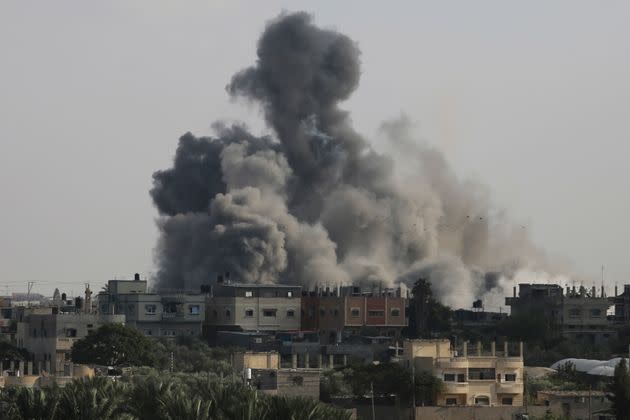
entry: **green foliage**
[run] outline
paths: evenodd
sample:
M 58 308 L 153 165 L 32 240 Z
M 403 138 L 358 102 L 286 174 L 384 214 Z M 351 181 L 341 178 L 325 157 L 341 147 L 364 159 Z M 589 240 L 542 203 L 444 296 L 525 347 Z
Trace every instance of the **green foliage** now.
M 434 297 L 430 281 L 420 278 L 414 285 L 412 289 L 412 298 L 410 304 L 411 310 L 409 314 L 409 328 L 407 332 L 410 337 L 415 338 L 420 337 L 427 338 L 449 332 L 451 328 L 452 311 L 449 307 L 442 304 Z
M 415 381 L 416 404 L 423 405 L 433 405 L 437 404 L 437 398 L 438 394 L 444 391 L 444 384 L 440 378 L 434 376 L 428 372 L 423 372 L 416 374 Z
M 612 404 L 612 412 L 615 416 L 617 420 L 630 420 L 630 374 L 624 358 L 620 362 L 615 368 L 614 375 L 607 388 L 609 395 L 608 397 Z
M 309 398 L 295 398 L 265 395 L 247 387 L 233 378 L 221 378 L 212 373 L 202 374 L 177 374 L 173 375 L 123 376 L 119 383 L 103 377 L 73 381 L 64 388 L 53 388 L 42 390 L 27 388 L 12 388 L 0 390 L 0 420 L 34 419 L 39 420 L 84 420 L 88 419 L 119 420 L 178 420 L 182 419 L 203 420 L 265 420 L 270 419 L 349 420 L 349 413 Z
M 73 362 L 78 363 L 111 366 L 138 366 L 147 365 L 152 366 L 156 364 L 156 359 L 152 349 L 154 344 L 137 329 L 119 324 L 106 324 L 84 338 L 77 341 L 73 345 L 71 354 Z
M 209 347 L 207 343 L 195 337 L 179 337 L 175 340 L 162 338 L 153 342 L 153 347 L 156 360 L 156 367 L 165 370 L 170 370 L 171 356 L 173 353 L 174 371 L 179 372 L 213 372 L 227 376 L 232 372 L 230 361 L 233 351 L 233 349 Z
M 0 337 L 0 360 L 29 360 L 29 355 L 28 351 L 19 348 L 14 345 L 8 340 L 1 336 Z

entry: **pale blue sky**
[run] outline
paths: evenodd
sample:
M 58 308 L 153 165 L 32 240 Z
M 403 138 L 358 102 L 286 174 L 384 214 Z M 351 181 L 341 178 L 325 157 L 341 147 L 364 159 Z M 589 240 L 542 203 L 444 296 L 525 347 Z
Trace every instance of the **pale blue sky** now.
M 628 256 L 630 200 L 627 187 L 630 122 L 630 3 L 625 1 L 474 1 L 397 2 L 335 1 L 116 1 L 98 2 L 76 1 L 32 2 L 7 0 L 0 5 L 0 290 L 25 290 L 27 280 L 36 280 L 35 292 L 51 293 L 55 282 L 76 293 L 85 281 L 100 287 L 108 278 L 152 271 L 152 249 L 156 240 L 155 213 L 148 195 L 152 171 L 169 166 L 179 135 L 187 131 L 206 135 L 215 119 L 243 119 L 257 131 L 264 130 L 257 108 L 230 101 L 223 89 L 233 73 L 255 60 L 255 43 L 267 20 L 283 10 L 310 10 L 318 24 L 338 29 L 358 41 L 362 50 L 363 74 L 361 86 L 345 107 L 352 111 L 355 124 L 365 136 L 376 139 L 379 122 L 405 113 L 415 122 L 419 136 L 443 149 L 461 178 L 473 178 L 489 186 L 498 209 L 504 208 L 514 220 L 527 225 L 537 243 L 551 254 L 572 263 L 577 272 L 598 280 L 601 263 L 607 265 L 607 282 L 623 284 L 630 269 Z

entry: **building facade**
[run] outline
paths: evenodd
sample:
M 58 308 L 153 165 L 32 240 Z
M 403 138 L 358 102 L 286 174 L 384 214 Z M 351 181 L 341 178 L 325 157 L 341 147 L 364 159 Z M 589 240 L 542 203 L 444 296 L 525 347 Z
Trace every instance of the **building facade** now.
M 404 340 L 402 362 L 415 372 L 426 371 L 443 380 L 445 389 L 437 398 L 437 405 L 443 406 L 523 406 L 524 377 L 522 343 L 515 352 L 506 342 L 502 351 L 498 351 L 493 342 L 490 349 L 482 349 L 481 344 L 471 347 L 465 342 L 461 350 L 454 350 L 449 340 Z
M 402 330 L 408 325 L 408 318 L 407 311 L 408 299 L 401 296 L 401 289 L 371 290 L 363 290 L 359 287 L 352 286 L 337 288 L 333 290 L 327 289 L 303 293 L 302 300 L 302 330 L 309 331 L 318 331 L 320 335 L 320 343 L 329 344 L 339 343 L 351 336 L 361 334 L 377 336 L 386 336 L 396 340 L 400 338 Z
M 506 305 L 510 306 L 512 316 L 520 316 L 541 315 L 547 320 L 551 331 L 555 331 L 560 336 L 569 340 L 594 345 L 604 344 L 615 338 L 617 334 L 607 316 L 607 311 L 614 303 L 607 297 L 602 289 L 598 295 L 595 286 L 588 290 L 583 287 L 578 289 L 566 287 L 566 294 L 560 285 L 536 284 L 519 284 L 519 292 L 517 296 L 515 287 L 513 297 L 506 298 Z
M 207 308 L 205 322 L 205 328 L 209 335 L 213 335 L 218 331 L 295 331 L 300 329 L 301 286 L 270 284 L 254 284 L 218 283 L 209 288 L 206 302 Z
M 164 337 L 187 336 L 201 336 L 203 323 L 205 316 L 205 296 L 200 294 L 182 293 L 148 293 L 147 288 L 147 282 L 141 280 L 136 273 L 134 280 L 109 280 L 106 291 L 99 293 L 98 298 L 98 309 L 101 314 L 123 314 L 126 319 L 126 324 L 137 328 L 147 336 Z
M 27 308 L 21 313 L 17 324 L 16 343 L 18 347 L 23 348 L 33 355 L 33 361 L 38 373 L 43 370 L 54 375 L 63 373 L 65 364 L 71 361 L 71 350 L 75 341 L 79 340 L 106 323 L 125 323 L 125 315 L 98 314 L 93 312 L 87 311 L 66 312 L 60 311 L 58 307 L 48 307 L 46 308 Z

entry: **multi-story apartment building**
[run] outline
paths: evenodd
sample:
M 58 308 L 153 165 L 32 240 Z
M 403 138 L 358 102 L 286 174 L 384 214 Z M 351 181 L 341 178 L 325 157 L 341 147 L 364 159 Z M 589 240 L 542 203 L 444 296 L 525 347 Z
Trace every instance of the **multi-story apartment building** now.
M 199 336 L 202 332 L 202 328 L 205 317 L 205 296 L 200 294 L 183 293 L 148 293 L 147 288 L 147 282 L 140 279 L 137 273 L 132 280 L 109 280 L 106 291 L 99 293 L 98 298 L 98 309 L 101 314 L 124 314 L 126 318 L 126 324 L 137 328 L 148 336 L 161 336 L 165 337 L 186 336 Z
M 356 286 L 338 288 L 334 290 L 326 289 L 303 293 L 302 300 L 302 330 L 309 331 L 318 331 L 320 335 L 320 341 L 325 344 L 332 344 L 341 342 L 349 336 L 363 333 L 372 335 L 392 337 L 399 340 L 402 329 L 408 325 L 407 311 L 408 299 L 402 296 L 401 289 L 371 290 L 364 290 Z
M 299 330 L 300 326 L 301 286 L 270 284 L 250 284 L 228 283 L 217 283 L 205 290 L 208 294 L 206 302 L 207 306 L 205 327 L 208 334 L 213 336 L 216 331 L 267 331 L 274 332 Z
M 578 290 L 567 287 L 566 294 L 560 285 L 536 284 L 519 284 L 519 292 L 517 296 L 515 287 L 513 297 L 506 298 L 506 305 L 511 306 L 511 314 L 514 316 L 535 314 L 544 316 L 552 330 L 562 337 L 574 341 L 592 344 L 603 344 L 616 337 L 616 333 L 607 317 L 607 311 L 613 304 L 610 299 L 606 297 L 602 289 L 598 297 L 596 287 L 589 290 L 582 287 Z
M 404 341 L 402 362 L 415 372 L 426 371 L 443 380 L 445 389 L 437 398 L 437 406 L 523 406 L 524 372 L 523 365 L 522 343 L 514 354 L 510 352 L 509 344 L 505 343 L 502 351 L 497 351 L 494 342 L 488 352 L 483 350 L 480 344 L 471 349 L 466 342 L 460 352 L 456 351 L 448 340 L 408 340 Z
M 99 314 L 93 311 L 90 304 L 91 291 L 87 288 L 85 300 L 77 300 L 80 306 L 57 306 L 22 308 L 16 313 L 17 321 L 16 343 L 18 347 L 23 348 L 33 355 L 33 360 L 38 372 L 45 370 L 52 375 L 64 372 L 64 364 L 70 361 L 70 355 L 73 343 L 84 337 L 102 325 L 108 323 L 125 323 L 125 315 Z

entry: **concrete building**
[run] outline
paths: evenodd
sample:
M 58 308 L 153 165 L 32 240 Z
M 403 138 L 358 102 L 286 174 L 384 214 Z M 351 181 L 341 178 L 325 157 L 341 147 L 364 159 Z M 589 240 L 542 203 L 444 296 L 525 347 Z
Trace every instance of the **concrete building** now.
M 471 347 L 464 343 L 463 348 L 459 351 L 452 348 L 450 340 L 406 340 L 403 345 L 403 354 L 402 361 L 407 367 L 416 371 L 427 371 L 443 380 L 446 389 L 438 397 L 438 406 L 522 406 L 524 385 L 522 343 L 514 354 L 506 342 L 502 350 L 498 352 L 493 342 L 490 349 L 482 349 L 481 344 Z
M 277 395 L 311 397 L 318 400 L 320 395 L 320 369 L 304 368 L 298 368 L 297 359 L 292 368 L 282 368 L 279 354 L 275 352 L 244 352 L 233 355 L 233 365 L 236 373 L 242 376 L 248 384 L 266 394 Z
M 126 318 L 126 324 L 137 328 L 147 336 L 165 337 L 186 336 L 201 336 L 203 323 L 205 316 L 205 296 L 200 294 L 180 293 L 148 293 L 147 288 L 147 282 L 140 279 L 137 273 L 132 280 L 109 280 L 107 290 L 98 294 L 98 309 L 101 314 L 124 314 Z
M 599 296 L 595 287 L 588 290 L 583 287 L 578 289 L 566 287 L 566 294 L 560 285 L 534 284 L 519 284 L 519 292 L 517 297 L 515 287 L 513 297 L 506 298 L 506 305 L 510 305 L 512 316 L 542 315 L 548 320 L 550 329 L 557 332 L 559 336 L 569 340 L 594 345 L 603 344 L 616 337 L 616 333 L 607 317 L 607 311 L 613 305 L 601 289 Z
M 21 308 L 17 313 L 17 319 L 16 343 L 18 347 L 23 348 L 33 355 L 33 363 L 38 374 L 44 371 L 54 375 L 64 371 L 66 363 L 70 362 L 70 354 L 74 342 L 85 337 L 92 331 L 107 323 L 125 323 L 125 315 L 99 314 L 91 309 L 90 299 L 91 293 L 88 286 L 85 300 L 76 300 L 81 306 L 60 307 L 56 306 L 27 308 Z
M 206 290 L 208 294 L 206 302 L 207 308 L 205 323 L 206 332 L 210 336 L 215 336 L 217 331 L 295 331 L 300 329 L 301 286 L 270 284 L 217 283 Z
M 595 418 L 601 420 L 610 419 L 614 419 L 614 415 L 604 413 L 611 408 L 611 403 L 604 392 L 598 391 L 564 391 L 550 390 L 548 391 L 538 391 L 536 400 L 537 404 L 545 406 L 553 413 L 564 418 L 579 420 L 589 420 Z
M 401 289 L 365 290 L 355 286 L 337 288 L 333 290 L 327 289 L 303 293 L 302 300 L 302 330 L 319 331 L 321 343 L 326 344 L 340 343 L 350 336 L 357 335 L 388 336 L 395 340 L 400 339 L 401 331 L 408 325 L 407 306 L 409 300 L 401 295 Z

